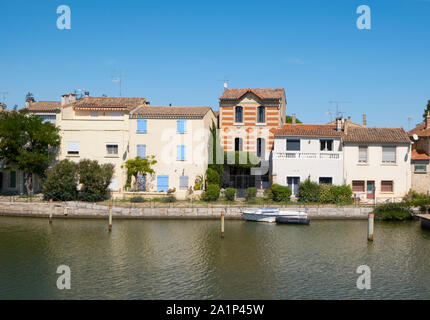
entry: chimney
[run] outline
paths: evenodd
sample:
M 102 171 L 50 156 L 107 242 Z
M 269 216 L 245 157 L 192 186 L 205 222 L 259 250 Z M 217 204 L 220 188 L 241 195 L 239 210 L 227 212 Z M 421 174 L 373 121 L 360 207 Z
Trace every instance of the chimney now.
M 367 126 L 367 119 L 366 114 L 363 114 L 362 122 L 363 126 Z
M 430 126 L 430 110 L 427 114 L 425 121 L 425 129 L 429 128 Z
M 343 118 L 340 117 L 336 118 L 336 131 L 340 132 L 341 130 L 342 132 L 342 119 Z
M 74 93 L 70 93 L 66 94 L 63 94 L 61 97 L 61 104 L 62 106 L 65 105 L 72 103 L 76 101 L 76 94 Z
M 296 123 L 296 116 L 293 112 L 292 117 L 292 124 L 295 125 Z
M 87 98 L 89 97 L 89 91 L 85 91 L 84 93 L 84 97 Z

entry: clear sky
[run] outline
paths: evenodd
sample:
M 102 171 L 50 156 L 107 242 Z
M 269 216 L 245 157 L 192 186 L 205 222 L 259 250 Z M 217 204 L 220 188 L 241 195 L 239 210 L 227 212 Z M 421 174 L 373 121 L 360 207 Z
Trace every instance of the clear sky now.
M 272 87 L 285 88 L 287 97 L 287 114 L 296 113 L 298 118 L 307 123 L 323 123 L 331 120 L 327 110 L 335 111 L 334 100 L 350 102 L 340 105 L 344 114 L 361 123 L 362 113 L 367 114 L 368 124 L 374 126 L 402 126 L 408 129 L 408 117 L 412 117 L 411 126 L 421 121 L 423 111 L 430 94 L 430 0 L 326 0 L 267 0 L 263 1 L 243 0 L 189 0 L 175 1 L 145 0 L 137 1 L 77 0 L 43 1 L 1 0 L 0 5 L 0 28 L 2 49 L 0 55 L 0 100 L 4 100 L 1 92 L 7 92 L 6 103 L 10 108 L 15 104 L 23 106 L 26 93 L 31 91 L 37 100 L 58 100 L 61 94 L 78 89 L 87 89 L 92 96 L 119 96 L 119 86 L 111 80 L 122 70 L 122 96 L 146 97 L 153 105 L 209 105 L 218 110 L 218 99 L 223 90 L 223 77 L 229 78 L 229 87 Z M 360 30 L 356 27 L 357 7 L 364 4 L 371 8 L 371 30 Z M 71 30 L 57 30 L 57 7 L 64 4 L 71 8 Z

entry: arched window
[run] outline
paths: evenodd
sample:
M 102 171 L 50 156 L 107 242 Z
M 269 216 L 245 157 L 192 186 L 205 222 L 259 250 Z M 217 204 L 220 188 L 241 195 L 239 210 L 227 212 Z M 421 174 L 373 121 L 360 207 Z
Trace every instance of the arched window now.
M 257 138 L 257 156 L 262 158 L 265 157 L 265 139 L 261 138 Z
M 242 151 L 243 147 L 242 139 L 240 138 L 235 138 L 235 151 Z
M 242 123 L 243 121 L 243 108 L 240 106 L 236 106 L 235 111 L 235 122 L 238 123 Z
M 265 107 L 263 106 L 259 106 L 257 110 L 257 122 L 260 123 L 264 123 L 265 121 Z

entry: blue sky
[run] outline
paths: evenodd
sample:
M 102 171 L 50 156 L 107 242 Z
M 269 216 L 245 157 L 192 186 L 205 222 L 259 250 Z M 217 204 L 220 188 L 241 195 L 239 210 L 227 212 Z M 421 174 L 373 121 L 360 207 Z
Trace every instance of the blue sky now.
M 430 0 L 363 0 L 359 1 L 339 0 L 324 1 L 316 0 L 299 1 L 207 0 L 160 1 L 156 0 L 128 1 L 93 0 L 89 1 L 63 0 L 17 1 L 0 1 L 0 28 L 2 48 L 0 63 L 0 92 L 7 92 L 6 101 L 10 107 L 17 103 L 22 108 L 26 92 L 31 91 L 37 100 L 58 100 L 61 94 L 78 89 L 87 89 L 92 96 L 119 96 L 118 84 L 111 81 L 121 69 L 123 76 L 123 96 L 145 97 L 154 105 L 209 105 L 218 110 L 218 98 L 223 90 L 222 79 L 227 76 L 230 87 L 282 87 L 286 89 L 288 114 L 295 113 L 305 123 L 323 123 L 329 120 L 328 110 L 336 110 L 328 101 L 338 100 L 350 102 L 340 105 L 345 115 L 360 123 L 363 112 L 367 114 L 368 124 L 374 126 L 408 126 L 408 117 L 412 117 L 411 125 L 420 122 L 427 101 L 430 97 Z M 371 7 L 372 30 L 360 30 L 356 28 L 357 7 L 363 3 Z M 63 4 L 71 7 L 71 30 L 58 30 L 56 7 Z

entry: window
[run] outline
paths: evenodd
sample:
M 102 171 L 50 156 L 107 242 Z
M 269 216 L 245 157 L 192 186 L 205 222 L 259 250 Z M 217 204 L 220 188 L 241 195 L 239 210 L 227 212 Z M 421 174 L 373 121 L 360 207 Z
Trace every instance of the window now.
M 118 155 L 118 144 L 111 143 L 107 143 L 106 146 L 106 151 L 108 155 Z
M 178 145 L 177 148 L 177 161 L 185 161 L 185 145 Z
M 300 151 L 300 140 L 296 139 L 287 139 L 286 146 L 287 151 Z
M 393 192 L 393 181 L 381 181 L 381 192 Z
M 137 133 L 147 133 L 147 120 L 145 119 L 141 119 L 137 120 Z
M 333 140 L 320 140 L 320 151 L 333 151 Z
M 142 144 L 138 144 L 140 145 L 137 145 L 137 156 L 141 158 L 146 158 L 146 145 Z
M 16 188 L 16 171 L 10 171 L 9 182 L 9 187 L 12 188 Z
M 319 183 L 322 184 L 328 185 L 332 185 L 332 177 L 320 177 L 319 179 Z
M 67 147 L 67 154 L 70 155 L 79 155 L 79 142 L 68 142 Z
M 382 150 L 382 162 L 385 163 L 396 163 L 396 147 L 383 147 Z
M 257 123 L 264 123 L 265 121 L 265 107 L 263 106 L 259 106 L 257 110 Z
M 363 181 L 352 181 L 352 191 L 355 192 L 364 192 L 365 190 L 365 182 Z
M 115 111 L 110 113 L 111 119 L 112 120 L 122 120 L 122 112 Z
M 180 189 L 188 189 L 188 176 L 180 176 Z
M 359 146 L 359 163 L 367 163 L 368 159 L 368 147 L 366 146 Z
M 56 115 L 39 115 L 40 119 L 41 117 L 44 123 L 47 122 L 54 124 L 56 123 Z
M 98 119 L 98 111 L 91 111 L 90 118 L 94 120 Z
M 258 138 L 257 141 L 257 156 L 260 157 L 265 157 L 265 140 L 262 138 Z
M 287 184 L 290 189 L 291 189 L 293 197 L 294 196 L 298 193 L 298 191 L 300 182 L 300 178 L 298 177 L 287 177 Z
M 243 150 L 243 146 L 242 139 L 240 138 L 235 138 L 235 151 L 241 151 Z
M 177 120 L 177 133 L 183 134 L 186 133 L 186 120 Z
M 426 173 L 427 171 L 427 166 L 425 165 L 414 165 L 414 173 Z
M 236 106 L 235 111 L 235 122 L 238 123 L 242 123 L 243 121 L 243 108 L 240 106 Z

